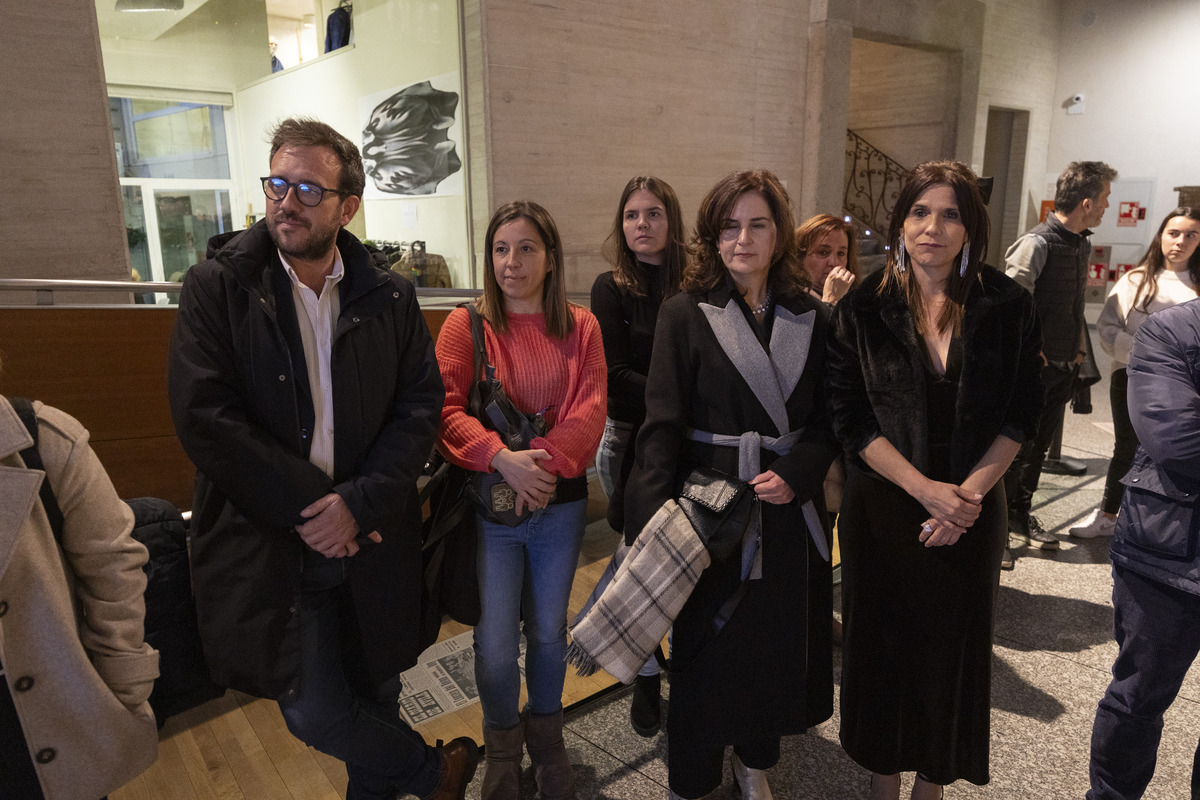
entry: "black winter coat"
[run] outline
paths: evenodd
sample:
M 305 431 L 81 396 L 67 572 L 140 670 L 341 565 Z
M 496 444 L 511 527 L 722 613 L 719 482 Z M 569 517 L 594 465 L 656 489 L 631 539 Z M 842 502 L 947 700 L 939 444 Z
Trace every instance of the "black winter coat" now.
M 894 287 L 880 296 L 878 290 L 884 272 L 876 272 L 845 297 L 836 308 L 830 346 L 827 386 L 834 428 L 847 453 L 861 469 L 873 473 L 858 454 L 876 437 L 883 436 L 921 473 L 929 475 L 926 375 L 923 359 L 924 343 L 918 334 L 904 297 Z M 963 358 L 952 438 L 951 480 L 962 482 L 1000 434 L 1022 444 L 1035 435 L 1044 402 L 1044 389 L 1040 376 L 1041 334 L 1032 296 L 1011 279 L 985 264 L 968 292 L 962 328 Z
M 367 543 L 347 562 L 350 598 L 349 663 L 363 671 L 351 678 L 377 685 L 413 664 L 419 655 L 418 628 L 421 577 L 420 510 L 416 502 L 416 481 L 435 441 L 444 395 L 431 338 L 409 281 L 376 265 L 357 239 L 342 229 L 336 239 L 346 270 L 339 287 L 341 308 L 332 348 L 333 411 L 336 429 L 333 479 L 308 461 L 314 412 L 290 282 L 263 222 L 235 236 L 210 242 L 210 259 L 191 268 L 185 278 L 170 349 L 169 396 L 177 433 L 198 470 L 193 515 L 192 563 L 199 621 L 208 662 L 219 684 L 274 699 L 292 684 L 298 673 L 298 605 L 304 544 L 292 528 L 303 522 L 299 511 L 331 491 L 339 493 L 364 534 L 378 530 L 382 544 Z
M 679 481 L 693 466 L 709 466 L 735 476 L 738 472 L 738 449 L 690 441 L 689 429 L 737 435 L 752 431 L 771 437 L 802 430 L 800 440 L 784 455 L 761 450 L 761 471 L 772 470 L 794 490 L 797 499 L 787 505 L 762 504 L 762 579 L 748 581 L 745 596 L 720 634 L 711 639 L 713 617 L 742 582 L 740 553 L 708 567 L 673 625 L 670 722 L 677 735 L 715 745 L 747 741 L 750 736 L 797 734 L 832 714 L 831 567 L 813 541 L 827 532 L 809 530 L 800 506 L 810 499 L 824 515 L 823 480 L 838 450 L 831 431 L 822 388 L 828 320 L 827 307 L 805 294 L 779 300 L 772 333 L 768 384 L 783 390 L 779 413 L 786 418 L 782 430 L 719 341 L 706 314 L 721 309 L 740 317 L 743 313 L 726 282 L 711 291 L 679 293 L 661 304 L 646 392 L 647 415 L 636 442 L 636 462 L 626 488 L 626 539 L 631 541 L 663 502 L 678 495 Z M 783 309 L 804 323 L 811 335 L 808 339 L 780 321 Z M 749 362 L 763 352 L 755 339 L 738 359 Z

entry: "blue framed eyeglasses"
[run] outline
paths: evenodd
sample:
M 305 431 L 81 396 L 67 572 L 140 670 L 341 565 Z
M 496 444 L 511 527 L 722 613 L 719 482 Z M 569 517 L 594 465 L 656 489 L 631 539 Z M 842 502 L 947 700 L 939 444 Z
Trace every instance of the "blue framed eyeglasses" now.
M 294 189 L 297 197 L 301 204 L 310 207 L 318 206 L 322 201 L 326 193 L 338 195 L 348 195 L 349 193 L 338 190 L 326 188 L 314 183 L 304 182 L 290 182 L 281 178 L 268 176 L 261 178 L 264 192 L 267 198 L 277 201 L 283 201 L 286 197 L 289 189 Z

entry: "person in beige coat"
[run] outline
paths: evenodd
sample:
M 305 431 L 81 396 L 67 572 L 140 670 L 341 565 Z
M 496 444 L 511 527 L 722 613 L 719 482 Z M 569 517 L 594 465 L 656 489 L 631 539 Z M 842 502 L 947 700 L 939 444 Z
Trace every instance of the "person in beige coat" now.
M 158 654 L 143 640 L 146 549 L 131 537 L 133 514 L 119 498 L 88 442 L 88 432 L 71 416 L 40 403 L 33 403 L 38 420 L 38 448 L 46 471 L 27 469 L 19 453 L 33 443 L 28 431 L 7 398 L 0 397 L 0 676 L 0 797 L 58 800 L 96 800 L 132 779 L 156 760 L 158 731 L 147 699 L 158 674 Z M 65 519 L 61 551 L 39 497 L 39 484 L 47 474 Z

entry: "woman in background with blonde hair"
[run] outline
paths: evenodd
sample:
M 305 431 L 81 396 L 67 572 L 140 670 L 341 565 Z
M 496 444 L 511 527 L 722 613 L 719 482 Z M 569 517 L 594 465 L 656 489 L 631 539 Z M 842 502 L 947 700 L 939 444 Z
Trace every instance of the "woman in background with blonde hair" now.
M 847 293 L 854 284 L 858 274 L 857 247 L 854 228 L 847 222 L 829 214 L 820 214 L 807 220 L 795 230 L 796 247 L 804 272 L 810 283 L 809 291 L 824 302 L 834 305 Z

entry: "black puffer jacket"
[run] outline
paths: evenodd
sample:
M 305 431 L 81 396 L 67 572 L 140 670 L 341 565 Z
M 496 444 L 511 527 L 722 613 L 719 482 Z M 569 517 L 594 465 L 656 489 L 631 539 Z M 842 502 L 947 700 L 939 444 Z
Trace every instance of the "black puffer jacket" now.
M 150 698 L 159 729 L 169 717 L 222 695 L 224 690 L 215 684 L 204 661 L 192 591 L 185 523 L 180 512 L 172 503 L 156 498 L 136 498 L 125 501 L 134 512 L 133 538 L 146 547 L 150 557 L 144 569 L 147 574 L 145 632 L 145 641 L 159 651 L 159 674 Z
M 1081 334 L 1086 325 L 1084 314 L 1084 294 L 1091 251 L 1089 238 L 1091 231 L 1072 232 L 1052 213 L 1012 245 L 1006 255 L 1007 273 L 1032 292 L 1042 324 L 1043 351 L 1048 361 L 1073 362 L 1081 347 Z
M 294 530 L 303 508 L 333 490 L 342 497 L 362 532 L 379 531 L 383 544 L 369 544 L 347 562 L 356 628 L 351 634 L 361 655 L 350 660 L 364 672 L 351 678 L 379 684 L 417 660 L 420 599 L 420 510 L 416 502 L 416 482 L 436 436 L 444 394 L 430 336 L 409 280 L 374 266 L 366 249 L 349 232 L 339 231 L 337 244 L 346 268 L 339 288 L 341 312 L 333 337 L 331 368 L 336 436 L 333 479 L 308 461 L 314 412 L 290 283 L 263 222 L 226 240 L 218 240 L 212 258 L 191 268 L 185 278 L 171 347 L 168 380 L 172 413 L 180 440 L 198 470 L 193 516 L 193 573 L 200 627 L 213 677 L 223 685 L 272 699 L 285 691 L 297 676 L 299 579 L 305 546 Z

